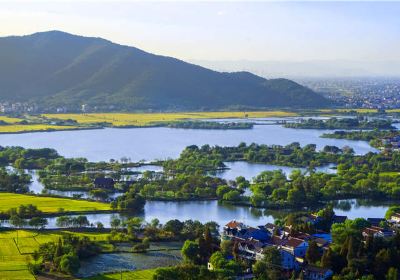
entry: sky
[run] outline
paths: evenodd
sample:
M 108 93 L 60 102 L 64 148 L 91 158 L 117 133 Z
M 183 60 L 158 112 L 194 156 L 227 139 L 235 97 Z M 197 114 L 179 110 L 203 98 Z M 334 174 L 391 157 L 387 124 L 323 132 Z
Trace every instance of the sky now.
M 400 2 L 330 2 L 326 1 L 290 2 L 279 1 L 275 2 L 199 2 L 191 1 L 167 2 L 113 1 L 109 0 L 97 1 L 63 1 L 55 0 L 46 2 L 36 1 L 6 1 L 0 0 L 0 36 L 32 34 L 39 31 L 60 30 L 79 35 L 102 37 L 118 43 L 137 47 L 147 51 L 191 61 L 270 61 L 291 62 L 314 61 L 356 61 L 385 63 L 400 62 Z

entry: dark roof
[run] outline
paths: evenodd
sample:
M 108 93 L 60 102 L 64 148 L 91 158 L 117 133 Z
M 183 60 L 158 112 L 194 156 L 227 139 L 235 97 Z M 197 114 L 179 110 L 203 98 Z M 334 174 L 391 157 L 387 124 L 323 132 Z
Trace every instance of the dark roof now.
M 284 244 L 285 241 L 278 236 L 272 236 L 269 242 L 270 244 L 279 246 L 283 244 Z
M 114 180 L 111 178 L 96 178 L 95 177 L 94 184 L 105 185 L 112 185 L 114 184 Z
M 247 228 L 243 234 L 242 237 L 245 238 L 252 238 L 257 240 L 264 241 L 268 240 L 270 235 L 269 234 L 266 230 L 264 230 L 253 228 Z
M 330 269 L 319 267 L 311 265 L 307 265 L 304 269 L 305 271 L 311 273 L 309 272 L 314 273 L 320 273 L 324 274 L 328 272 L 329 270 L 330 272 Z
M 347 216 L 341 216 L 335 215 L 333 218 L 333 222 L 336 223 L 343 223 L 347 220 Z
M 385 221 L 385 219 L 381 218 L 367 218 L 367 221 L 371 223 L 371 225 L 378 225 L 383 221 Z
M 304 240 L 296 238 L 291 238 L 286 242 L 285 246 L 295 248 L 302 244 L 304 241 Z

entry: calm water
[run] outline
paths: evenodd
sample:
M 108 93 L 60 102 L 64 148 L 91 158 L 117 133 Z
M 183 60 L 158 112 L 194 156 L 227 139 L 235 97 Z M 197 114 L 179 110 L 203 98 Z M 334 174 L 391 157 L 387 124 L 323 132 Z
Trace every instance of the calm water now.
M 82 261 L 81 266 L 76 276 L 81 277 L 87 277 L 102 273 L 123 271 L 130 270 L 134 270 L 151 269 L 159 267 L 164 267 L 176 265 L 181 261 L 179 251 L 158 251 L 154 252 L 149 252 L 141 254 L 135 253 L 124 253 L 102 254 L 96 256 Z
M 319 130 L 291 129 L 276 125 L 256 125 L 252 130 L 208 130 L 161 128 L 138 128 L 124 129 L 110 128 L 95 130 L 67 131 L 17 134 L 6 134 L 0 135 L 0 146 L 20 146 L 28 148 L 42 148 L 47 147 L 56 149 L 62 155 L 68 157 L 85 157 L 92 161 L 107 161 L 111 159 L 118 159 L 125 156 L 134 161 L 144 160 L 149 161 L 157 159 L 176 158 L 185 147 L 191 145 L 201 145 L 205 144 L 227 146 L 234 146 L 242 142 L 264 144 L 276 144 L 285 145 L 296 141 L 303 145 L 314 143 L 320 149 L 327 145 L 335 145 L 339 147 L 350 146 L 360 155 L 375 150 L 363 141 L 355 141 L 319 138 L 321 134 L 329 131 Z
M 285 217 L 289 210 L 267 210 L 241 206 L 236 206 L 220 203 L 217 201 L 199 201 L 177 202 L 151 201 L 146 203 L 145 208 L 143 213 L 134 215 L 144 218 L 148 222 L 155 218 L 159 219 L 162 224 L 172 219 L 178 219 L 182 221 L 191 219 L 198 220 L 203 223 L 211 221 L 217 222 L 221 227 L 231 220 L 239 220 L 251 226 L 263 225 L 269 222 L 274 222 L 275 219 L 280 219 Z M 359 218 L 383 218 L 391 203 L 373 203 L 366 201 L 347 200 L 339 202 L 334 208 L 336 215 L 346 215 L 349 219 Z M 109 229 L 111 220 L 114 218 L 125 220 L 131 216 L 117 213 L 108 214 L 90 214 L 86 215 L 90 223 L 100 222 Z M 52 217 L 47 219 L 49 223 L 47 228 L 56 228 L 56 217 Z M 8 221 L 3 221 L 3 226 L 8 226 Z
M 229 169 L 216 172 L 216 176 L 228 180 L 233 180 L 239 176 L 243 176 L 247 179 L 250 180 L 259 174 L 264 171 L 268 171 L 281 170 L 288 176 L 290 175 L 293 170 L 299 169 L 303 172 L 307 172 L 305 168 L 296 168 L 284 166 L 280 166 L 267 164 L 251 163 L 246 162 L 242 161 L 235 162 L 225 162 L 225 164 Z M 316 171 L 321 172 L 332 174 L 336 173 L 336 169 L 334 169 L 335 165 L 331 164 L 332 165 L 323 166 L 316 168 Z
M 20 146 L 32 148 L 50 147 L 56 149 L 63 155 L 69 157 L 85 157 L 92 161 L 108 160 L 112 158 L 118 159 L 124 156 L 130 157 L 132 161 L 161 159 L 177 157 L 184 147 L 194 144 L 199 145 L 205 144 L 227 146 L 237 145 L 241 142 L 265 144 L 277 144 L 284 145 L 296 141 L 303 145 L 315 143 L 319 149 L 326 145 L 335 145 L 339 147 L 351 146 L 359 155 L 373 150 L 367 142 L 318 138 L 321 134 L 328 131 L 316 130 L 286 129 L 279 125 L 256 125 L 252 130 L 193 130 L 165 128 L 105 129 L 95 130 L 70 131 L 0 135 L 0 146 Z M 242 220 L 251 225 L 264 224 L 286 214 L 282 211 L 267 211 L 246 207 L 223 205 L 215 201 L 173 202 L 157 202 L 153 201 L 146 203 L 145 209 L 142 215 L 147 221 L 157 217 L 162 223 L 175 218 L 182 220 L 194 219 L 204 222 L 213 220 L 222 225 L 233 219 Z M 259 164 L 252 164 L 241 162 L 227 163 L 231 169 L 222 172 L 218 175 L 226 179 L 233 179 L 240 175 L 250 179 L 265 170 L 281 169 L 289 175 L 293 168 Z M 360 205 L 354 202 L 338 206 L 338 214 L 345 214 L 352 218 L 357 217 L 382 217 L 388 206 L 383 205 Z M 99 221 L 108 227 L 112 217 L 119 214 L 98 214 L 87 216 L 92 223 Z M 33 173 L 34 181 L 30 189 L 39 194 L 43 188 Z M 55 226 L 55 218 L 50 218 L 49 228 Z M 322 167 L 321 171 L 330 172 L 336 172 L 328 167 Z M 142 171 L 147 170 L 145 166 L 136 171 Z M 160 167 L 155 167 L 153 171 L 160 171 Z M 70 195 L 78 192 L 69 192 L 63 194 Z M 268 118 L 260 121 L 269 122 Z

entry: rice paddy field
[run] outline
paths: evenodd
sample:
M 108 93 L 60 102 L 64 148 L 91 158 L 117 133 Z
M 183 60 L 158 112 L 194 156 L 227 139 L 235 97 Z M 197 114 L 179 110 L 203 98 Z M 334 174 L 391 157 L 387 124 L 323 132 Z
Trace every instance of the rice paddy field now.
M 38 249 L 40 245 L 49 242 L 56 242 L 63 234 L 70 234 L 82 236 L 86 236 L 95 241 L 106 241 L 108 234 L 106 233 L 79 233 L 67 231 L 45 231 L 39 233 L 35 231 L 25 230 L 19 230 L 17 235 L 17 230 L 7 230 L 3 231 L 0 231 L 0 279 L 21 280 L 30 280 L 35 278 L 29 271 L 27 266 L 28 262 L 32 261 L 31 254 Z
M 0 116 L 0 121 L 6 122 L 6 125 L 0 125 L 0 134 L 5 133 L 13 133 L 36 132 L 64 130 L 84 129 L 102 126 L 106 123 L 110 126 L 117 127 L 142 127 L 158 125 L 168 122 L 189 120 L 204 119 L 255 118 L 282 117 L 292 117 L 301 116 L 301 112 L 277 110 L 269 111 L 257 111 L 241 112 L 237 111 L 229 112 L 192 112 L 170 113 L 93 113 L 71 114 L 45 114 L 34 116 L 29 115 L 19 118 L 4 116 Z M 376 113 L 377 109 L 322 109 L 304 112 L 313 115 L 329 115 L 354 111 L 361 113 Z M 78 123 L 75 125 L 55 125 L 53 120 L 73 120 Z M 400 110 L 387 110 L 387 112 L 395 113 L 400 111 Z M 25 124 L 19 122 L 24 120 L 29 122 Z
M 9 125 L 1 125 L 0 128 L 0 134 L 9 133 L 35 132 L 53 131 L 60 130 L 72 130 L 80 128 L 77 126 L 61 126 L 57 125 L 35 124 L 25 124 L 27 125 L 19 124 L 13 124 Z
M 149 126 L 165 122 L 193 119 L 224 118 L 248 118 L 283 117 L 287 117 L 298 116 L 298 114 L 294 112 L 282 111 L 259 111 L 255 112 L 198 112 L 176 113 L 100 113 L 78 114 L 43 114 L 44 117 L 64 120 L 71 119 L 76 121 L 80 124 L 96 124 L 105 122 L 110 123 L 114 126 Z
M 12 124 L 15 123 L 22 121 L 24 119 L 19 118 L 4 116 L 0 116 L 0 121 L 1 121 Z
M 64 198 L 46 197 L 40 196 L 26 195 L 10 193 L 0 193 L 0 212 L 4 212 L 12 208 L 19 207 L 17 206 L 22 205 L 31 204 L 37 206 L 39 210 L 43 211 L 45 213 L 54 213 L 58 212 L 62 208 L 66 212 L 104 211 L 111 210 L 109 203 L 104 203 Z

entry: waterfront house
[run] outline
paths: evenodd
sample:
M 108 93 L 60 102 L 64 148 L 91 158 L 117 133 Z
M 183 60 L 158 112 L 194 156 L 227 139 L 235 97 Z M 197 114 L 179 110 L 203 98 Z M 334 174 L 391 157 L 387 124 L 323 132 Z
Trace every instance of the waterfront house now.
M 235 220 L 233 220 L 226 224 L 223 229 L 223 236 L 228 239 L 235 237 L 243 239 L 254 239 L 263 242 L 265 242 L 270 239 L 271 234 L 263 227 L 261 226 L 257 228 L 247 226 L 242 223 Z

